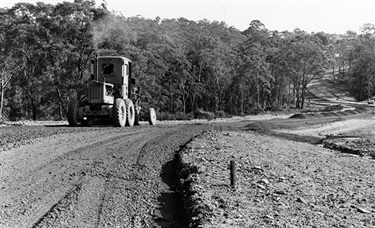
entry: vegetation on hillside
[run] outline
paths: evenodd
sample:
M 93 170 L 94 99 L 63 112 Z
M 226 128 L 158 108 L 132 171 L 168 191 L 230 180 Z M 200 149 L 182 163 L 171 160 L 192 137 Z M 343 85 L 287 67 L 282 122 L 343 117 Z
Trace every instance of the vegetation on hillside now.
M 128 17 L 107 10 L 105 5 L 96 6 L 94 1 L 77 0 L 73 3 L 66 2 L 53 5 L 40 2 L 35 5 L 26 3 L 19 3 L 10 8 L 0 8 L 0 78 L 1 100 L 0 113 L 6 113 L 10 118 L 51 119 L 64 118 L 67 102 L 86 93 L 86 84 L 89 79 L 90 59 L 98 55 L 121 55 L 133 60 L 133 72 L 141 86 L 142 104 L 145 108 L 149 106 L 155 107 L 159 113 L 178 115 L 188 115 L 200 110 L 218 113 L 241 114 L 257 113 L 267 110 L 278 110 L 289 106 L 301 109 L 305 106 L 306 89 L 311 81 L 320 78 L 331 68 L 336 83 L 346 83 L 348 89 L 359 101 L 374 96 L 375 84 L 375 27 L 371 24 L 364 24 L 361 35 L 351 32 L 341 35 L 327 34 L 323 32 L 310 34 L 298 28 L 293 31 L 269 31 L 261 21 L 255 20 L 250 23 L 248 29 L 241 31 L 222 22 L 204 20 L 194 21 L 183 18 L 171 19 Z

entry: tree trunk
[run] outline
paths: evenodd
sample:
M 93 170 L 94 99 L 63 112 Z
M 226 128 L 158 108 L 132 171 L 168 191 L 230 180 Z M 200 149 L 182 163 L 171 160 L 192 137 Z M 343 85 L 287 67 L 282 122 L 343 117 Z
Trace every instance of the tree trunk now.
M 63 105 L 59 104 L 59 120 L 62 121 L 62 106 Z
M 186 114 L 186 99 L 185 95 L 182 96 L 183 104 L 183 113 Z
M 281 91 L 282 87 L 281 82 L 279 86 L 278 84 L 277 93 L 277 107 L 280 107 L 282 104 L 282 93 Z
M 240 105 L 241 115 L 245 113 L 244 108 L 245 99 L 244 98 L 244 93 L 243 89 L 241 89 L 241 93 L 239 94 L 241 94 L 241 98 L 240 101 L 241 101 Z
M 35 103 L 33 98 L 31 98 L 32 112 L 32 117 L 35 122 L 36 120 L 36 108 Z
M 58 87 L 56 87 L 56 90 L 60 104 L 59 105 L 61 106 L 63 110 L 65 115 L 67 114 L 67 111 L 64 105 L 63 106 L 63 102 L 60 91 Z
M 296 108 L 299 109 L 300 109 L 300 90 L 299 92 L 300 89 L 298 84 L 296 87 Z
M 0 86 L 1 90 L 1 94 L 0 109 L 0 122 L 2 119 L 3 110 L 4 100 L 4 80 L 2 76 L 1 81 L 1 86 L 0 84 L 1 88 Z
M 301 96 L 301 105 L 300 109 L 302 110 L 304 107 L 305 95 L 306 87 L 304 87 L 303 89 L 302 87 Z
M 258 113 L 259 107 L 259 98 L 260 100 L 259 96 L 260 98 L 259 93 L 259 86 L 258 79 L 258 75 L 256 75 L 256 91 L 257 95 L 256 108 Z

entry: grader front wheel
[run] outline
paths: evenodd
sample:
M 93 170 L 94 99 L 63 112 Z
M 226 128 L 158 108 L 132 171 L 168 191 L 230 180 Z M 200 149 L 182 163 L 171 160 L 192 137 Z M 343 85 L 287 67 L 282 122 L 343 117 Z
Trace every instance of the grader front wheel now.
M 148 121 L 150 125 L 155 125 L 156 123 L 156 113 L 154 109 L 153 108 L 149 108 L 148 117 Z
M 120 98 L 117 98 L 115 101 L 113 113 L 113 121 L 115 126 L 118 127 L 124 127 L 126 122 L 126 108 L 124 100 Z

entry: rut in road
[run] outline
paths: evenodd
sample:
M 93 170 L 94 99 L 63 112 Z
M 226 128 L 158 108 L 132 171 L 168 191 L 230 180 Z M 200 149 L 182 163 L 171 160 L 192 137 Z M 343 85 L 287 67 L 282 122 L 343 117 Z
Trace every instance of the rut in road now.
M 112 145 L 123 141 L 123 137 L 128 137 L 129 133 L 120 133 L 99 142 L 94 142 L 87 146 L 74 149 L 65 153 L 61 153 L 60 150 L 53 151 L 49 151 L 47 146 L 43 154 L 43 145 L 35 145 L 42 150 L 41 157 L 47 153 L 53 153 L 58 156 L 52 156 L 50 160 L 41 160 L 39 164 L 32 167 L 17 164 L 22 162 L 16 161 L 14 165 L 17 168 L 11 169 L 5 169 L 4 174 L 9 174 L 2 179 L 7 185 L 4 186 L 5 190 L 3 195 L 6 195 L 5 200 L 8 203 L 6 213 L 7 217 L 1 219 L 4 226 L 13 227 L 17 226 L 24 227 L 30 227 L 38 218 L 42 216 L 57 204 L 73 192 L 75 188 L 85 182 L 88 177 L 87 173 L 104 160 L 106 162 L 114 162 L 103 155 L 110 155 L 109 151 L 115 152 L 116 148 Z M 140 133 L 132 133 L 131 137 L 137 134 L 139 139 L 141 138 Z M 62 150 L 66 149 L 64 145 L 59 145 Z M 26 147 L 26 150 L 33 150 L 33 148 Z M 17 152 L 22 154 L 22 147 Z
M 174 192 L 163 180 L 161 173 L 163 165 L 173 159 L 174 154 L 181 144 L 185 143 L 193 137 L 205 130 L 205 126 L 164 126 L 149 128 L 134 128 L 130 130 L 112 131 L 101 130 L 100 135 L 104 136 L 108 133 L 104 140 L 98 142 L 95 138 L 99 138 L 96 132 L 84 133 L 86 138 L 77 139 L 76 134 L 67 134 L 63 136 L 65 140 L 60 140 L 55 136 L 56 141 L 63 141 L 58 148 L 52 151 L 48 149 L 54 141 L 48 140 L 41 143 L 22 147 L 15 151 L 19 154 L 24 151 L 24 157 L 18 157 L 17 161 L 4 159 L 12 165 L 0 167 L 2 174 L 1 179 L 5 182 L 1 189 L 2 195 L 7 196 L 0 200 L 0 227 L 112 227 L 116 226 L 127 227 L 140 227 L 157 226 L 180 227 L 180 218 L 168 217 L 163 210 L 170 210 L 174 212 L 176 208 L 167 208 L 160 202 L 160 196 L 165 192 Z M 38 151 L 37 157 L 44 158 L 39 161 L 34 158 L 34 163 L 29 167 L 25 164 L 29 155 L 26 151 Z M 91 140 L 87 140 L 87 134 L 92 134 Z

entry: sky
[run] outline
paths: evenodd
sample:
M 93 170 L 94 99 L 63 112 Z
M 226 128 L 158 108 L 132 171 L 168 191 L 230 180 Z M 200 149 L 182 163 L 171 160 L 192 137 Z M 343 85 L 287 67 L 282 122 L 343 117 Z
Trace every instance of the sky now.
M 135 16 L 139 15 L 146 18 L 154 19 L 157 17 L 170 19 L 183 17 L 187 19 L 196 21 L 206 19 L 213 21 L 224 21 L 228 26 L 232 26 L 242 31 L 248 28 L 251 20 L 259 20 L 270 30 L 287 31 L 292 31 L 296 28 L 309 32 L 321 32 L 343 34 L 350 30 L 354 31 L 358 33 L 361 26 L 367 23 L 375 24 L 375 0 L 270 0 L 215 0 L 217 1 L 209 0 L 163 0 L 106 0 L 108 9 L 120 12 L 126 17 Z M 35 4 L 38 0 L 0 0 L 0 7 L 12 7 L 15 3 L 22 2 L 27 2 Z M 64 0 L 42 0 L 42 2 L 55 4 Z M 96 0 L 96 4 L 101 4 L 104 0 Z M 71 2 L 74 0 L 65 0 Z

